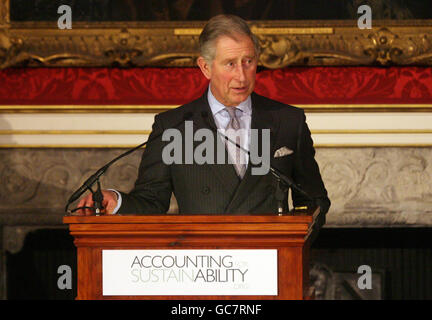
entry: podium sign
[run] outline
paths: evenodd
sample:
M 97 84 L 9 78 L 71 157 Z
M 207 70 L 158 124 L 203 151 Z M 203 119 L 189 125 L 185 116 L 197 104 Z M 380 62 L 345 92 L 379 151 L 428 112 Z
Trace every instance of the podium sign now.
M 87 216 L 64 216 L 64 222 L 68 224 L 77 250 L 77 299 L 175 299 L 252 300 L 301 299 L 311 297 L 311 291 L 309 285 L 309 243 L 308 238 L 314 223 L 313 212 L 301 212 L 286 216 L 266 215 L 157 215 L 141 216 L 137 215 Z
M 152 295 L 166 296 L 179 295 L 183 296 L 190 295 L 227 295 L 231 296 L 246 295 L 278 295 L 277 250 L 272 249 L 264 250 L 218 250 L 102 250 L 102 264 L 103 296 L 129 296 Z

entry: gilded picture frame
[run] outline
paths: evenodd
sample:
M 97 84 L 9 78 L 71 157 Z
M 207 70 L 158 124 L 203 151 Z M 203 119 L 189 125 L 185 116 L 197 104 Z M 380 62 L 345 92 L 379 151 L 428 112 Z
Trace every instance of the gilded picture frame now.
M 198 54 L 198 38 L 205 21 L 74 21 L 71 29 L 60 29 L 56 21 L 14 21 L 11 17 L 11 0 L 0 0 L 0 69 L 19 66 L 36 67 L 107 67 L 111 66 L 130 67 L 156 66 L 161 67 L 193 67 Z M 372 29 L 359 29 L 357 18 L 348 20 L 249 20 L 252 29 L 260 39 L 262 50 L 259 60 L 260 67 L 273 69 L 291 66 L 432 66 L 432 19 L 408 19 L 372 20 Z

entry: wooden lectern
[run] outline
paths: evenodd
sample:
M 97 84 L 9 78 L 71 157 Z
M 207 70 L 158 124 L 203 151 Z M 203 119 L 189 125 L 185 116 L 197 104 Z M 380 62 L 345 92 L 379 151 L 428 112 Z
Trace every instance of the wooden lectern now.
M 77 299 L 225 299 L 239 299 L 243 300 L 254 299 L 306 299 L 311 298 L 311 291 L 309 287 L 309 244 L 308 237 L 311 232 L 316 212 L 304 212 L 281 216 L 273 215 L 238 215 L 234 216 L 222 215 L 132 215 L 97 216 L 65 216 L 63 222 L 69 225 L 70 232 L 77 248 L 77 258 L 78 262 Z M 278 296 L 142 296 L 102 296 L 102 250 L 108 249 L 277 249 L 278 289 Z

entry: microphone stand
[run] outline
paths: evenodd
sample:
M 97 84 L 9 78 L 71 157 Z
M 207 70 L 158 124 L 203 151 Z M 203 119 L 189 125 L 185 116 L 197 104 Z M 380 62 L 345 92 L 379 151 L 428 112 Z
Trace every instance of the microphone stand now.
M 99 216 L 101 212 L 104 208 L 102 205 L 103 199 L 103 195 L 101 189 L 101 185 L 98 177 L 97 182 L 97 189 L 94 193 L 91 189 L 92 193 L 92 198 L 94 202 L 95 214 L 97 216 Z
M 65 212 L 68 212 L 68 208 L 71 203 L 79 198 L 86 190 L 90 190 L 92 194 L 92 198 L 94 202 L 94 207 L 81 207 L 73 209 L 68 213 L 72 213 L 78 210 L 83 209 L 93 209 L 96 215 L 100 215 L 101 211 L 104 209 L 102 205 L 103 199 L 103 195 L 101 189 L 100 178 L 107 170 L 111 165 L 121 158 L 126 156 L 140 148 L 146 145 L 148 141 L 147 141 L 121 154 L 109 162 L 101 168 L 94 174 L 89 178 L 86 181 L 69 199 L 65 208 Z M 97 188 L 94 192 L 91 187 L 95 184 L 97 182 Z
M 70 204 L 79 198 L 85 191 L 90 190 L 92 194 L 92 198 L 94 202 L 94 207 L 84 207 L 76 208 L 70 211 L 69 214 L 81 209 L 90 209 L 95 210 L 96 215 L 99 215 L 103 209 L 102 203 L 104 198 L 102 193 L 99 179 L 108 169 L 111 165 L 120 159 L 130 154 L 144 146 L 150 141 L 150 136 L 148 140 L 133 148 L 121 154 L 109 162 L 101 168 L 95 173 L 87 179 L 84 183 L 79 189 L 75 191 L 69 199 L 65 207 L 65 212 L 68 212 L 68 208 Z M 179 126 L 180 124 L 189 119 L 192 118 L 193 114 L 192 112 L 185 113 L 183 118 L 175 127 Z M 97 182 L 97 188 L 94 192 L 91 187 L 95 184 Z M 154 139 L 158 138 L 163 133 L 161 133 L 152 138 Z
M 278 203 L 278 215 L 281 216 L 286 213 L 286 206 L 284 205 L 285 195 L 288 189 L 282 181 L 278 178 L 276 178 L 277 182 L 277 187 L 275 193 L 275 197 Z
M 284 205 L 285 199 L 285 194 L 289 188 L 295 190 L 310 200 L 315 204 L 315 201 L 310 195 L 300 188 L 288 177 L 272 166 L 270 164 L 269 166 L 270 171 L 277 181 L 277 187 L 275 193 L 275 197 L 278 203 L 278 215 L 282 215 L 287 213 L 286 205 Z M 247 153 L 250 158 L 250 152 L 242 147 L 238 144 L 230 139 L 225 135 L 217 130 L 217 131 L 223 138 L 231 143 L 236 145 L 242 151 Z

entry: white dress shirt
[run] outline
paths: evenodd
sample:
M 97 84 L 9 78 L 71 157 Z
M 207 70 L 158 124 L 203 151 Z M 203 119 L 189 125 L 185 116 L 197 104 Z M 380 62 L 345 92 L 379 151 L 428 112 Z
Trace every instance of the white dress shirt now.
M 240 140 L 242 149 L 249 150 L 249 146 L 251 134 L 251 122 L 252 116 L 251 97 L 249 96 L 246 100 L 240 103 L 236 108 L 242 111 L 237 114 L 237 118 L 240 123 L 241 128 L 242 135 Z M 223 134 L 225 129 L 228 125 L 231 119 L 229 113 L 225 110 L 226 106 L 219 102 L 213 95 L 210 88 L 208 91 L 208 100 L 215 122 L 217 128 Z M 240 151 L 241 163 L 248 165 L 249 158 L 246 152 Z M 219 137 L 224 140 L 223 136 Z

